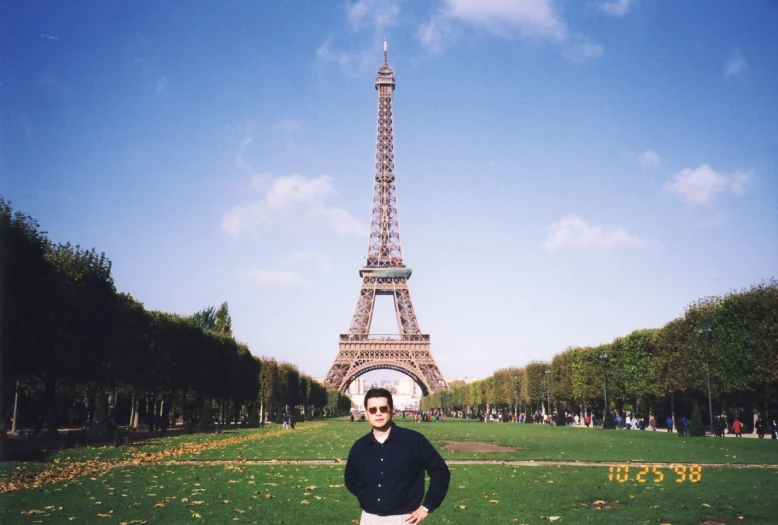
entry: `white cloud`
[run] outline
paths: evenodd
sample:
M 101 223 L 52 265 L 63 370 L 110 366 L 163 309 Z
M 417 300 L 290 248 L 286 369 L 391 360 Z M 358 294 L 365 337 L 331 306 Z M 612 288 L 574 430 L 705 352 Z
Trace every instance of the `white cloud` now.
M 725 68 L 724 77 L 737 77 L 746 70 L 747 64 L 744 58 L 737 52 L 733 52 L 728 59 Z
M 335 64 L 348 74 L 355 77 L 362 77 L 367 71 L 374 71 L 380 63 L 380 53 L 377 46 L 382 45 L 377 38 L 372 38 L 372 43 L 370 44 L 357 47 L 355 51 L 345 50 L 334 50 L 332 44 L 333 38 L 331 35 L 320 45 L 316 52 L 316 56 L 321 64 Z
M 347 3 L 346 10 L 348 20 L 352 28 L 357 29 L 367 26 L 373 27 L 379 33 L 388 27 L 396 23 L 400 12 L 400 8 L 399 4 L 383 0 L 358 0 L 352 3 Z
M 745 191 L 745 186 L 751 178 L 750 173 L 738 170 L 730 174 L 716 172 L 707 164 L 703 164 L 695 169 L 685 168 L 674 176 L 672 180 L 665 184 L 664 190 L 681 195 L 691 205 L 702 205 L 711 204 L 718 193 L 729 192 L 739 194 Z
M 605 1 L 598 4 L 599 9 L 610 15 L 618 17 L 623 17 L 637 4 L 636 0 L 611 0 L 609 1 Z
M 310 285 L 301 275 L 293 271 L 278 271 L 236 268 L 236 273 L 242 278 L 254 285 L 261 287 L 277 285 L 285 285 L 301 287 Z
M 265 226 L 278 225 L 288 229 L 300 231 L 330 230 L 342 235 L 364 235 L 368 228 L 345 210 L 327 204 L 326 201 L 337 194 L 332 184 L 333 179 L 327 175 L 311 179 L 298 175 L 275 177 L 271 175 L 252 176 L 247 188 L 248 193 L 260 193 L 259 197 L 245 203 L 234 206 L 225 213 L 222 222 L 222 230 L 232 237 L 236 238 Z
M 569 214 L 547 227 L 548 235 L 544 247 L 547 251 L 555 251 L 566 248 L 573 249 L 584 249 L 593 248 L 612 249 L 620 247 L 635 247 L 639 248 L 647 246 L 651 241 L 630 235 L 624 228 L 620 227 L 607 229 L 597 226 L 593 226 L 574 214 Z
M 603 46 L 592 42 L 588 37 L 577 35 L 571 39 L 569 44 L 563 53 L 564 57 L 573 62 L 580 63 L 596 58 L 602 55 L 603 51 Z
M 331 49 L 332 37 L 330 35 L 317 49 L 316 54 L 319 59 L 325 62 L 330 62 L 342 65 L 346 65 L 354 61 L 354 54 L 346 52 L 336 52 Z
M 648 168 L 652 166 L 656 166 L 660 164 L 660 160 L 659 155 L 652 150 L 647 150 L 638 156 L 637 160 L 644 169 Z
M 421 25 L 417 31 L 417 38 L 425 49 L 432 55 L 438 55 L 447 47 L 449 43 L 455 39 L 458 32 L 449 19 L 443 16 L 437 15 L 431 18 L 428 22 Z
M 237 154 L 235 158 L 236 166 L 242 170 L 246 171 L 250 171 L 251 167 L 249 163 L 245 161 L 245 154 L 247 149 L 253 142 L 253 138 L 250 136 L 245 136 L 242 140 Z
M 511 0 L 446 0 L 442 11 L 446 16 L 478 26 L 500 36 L 518 36 L 554 40 L 563 40 L 566 36 L 566 27 L 552 0 L 525 0 L 521 1 Z
M 312 250 L 302 250 L 296 252 L 292 255 L 281 260 L 282 264 L 300 267 L 315 267 L 320 273 L 328 273 L 331 269 L 331 265 L 329 259 L 326 255 L 320 253 Z
M 360 31 L 362 36 L 355 39 L 352 35 L 349 39 L 348 49 L 337 49 L 333 44 L 333 36 L 329 36 L 315 51 L 320 64 L 335 64 L 351 76 L 360 77 L 368 71 L 374 71 L 378 64 L 376 57 L 381 57 L 377 52 L 381 43 L 380 39 L 386 35 L 386 29 L 397 24 L 400 12 L 400 6 L 397 2 L 386 0 L 358 0 L 351 2 L 347 1 L 345 5 L 345 13 L 350 26 L 354 32 Z
M 582 35 L 570 35 L 565 21 L 554 0 L 445 0 L 439 10 L 417 29 L 417 39 L 430 55 L 437 55 L 452 44 L 460 35 L 460 27 L 471 26 L 505 39 L 519 38 L 561 44 L 563 56 L 569 60 L 579 63 L 599 57 L 603 52 L 603 46 Z

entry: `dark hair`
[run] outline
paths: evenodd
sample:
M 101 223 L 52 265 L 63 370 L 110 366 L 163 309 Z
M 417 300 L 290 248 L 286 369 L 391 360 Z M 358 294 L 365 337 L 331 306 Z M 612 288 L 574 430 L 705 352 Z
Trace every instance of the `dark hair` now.
M 387 389 L 381 388 L 371 388 L 365 395 L 364 400 L 364 404 L 367 408 L 367 401 L 372 398 L 387 398 L 390 409 L 393 409 L 393 402 L 392 395 Z

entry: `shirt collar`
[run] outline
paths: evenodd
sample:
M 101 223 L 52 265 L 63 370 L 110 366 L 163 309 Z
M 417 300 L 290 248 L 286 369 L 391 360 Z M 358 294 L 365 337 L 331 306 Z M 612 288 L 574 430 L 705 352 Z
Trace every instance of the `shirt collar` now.
M 399 439 L 398 432 L 398 428 L 395 422 L 393 420 L 390 425 L 391 429 L 384 443 L 386 443 L 391 440 L 391 441 L 395 441 Z M 376 443 L 380 443 L 376 438 L 371 428 L 371 430 L 368 436 L 369 436 L 371 442 Z

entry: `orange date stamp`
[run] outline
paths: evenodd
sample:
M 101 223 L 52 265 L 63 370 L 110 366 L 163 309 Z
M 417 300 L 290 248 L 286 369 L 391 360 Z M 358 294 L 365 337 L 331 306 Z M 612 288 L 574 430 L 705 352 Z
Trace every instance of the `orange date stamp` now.
M 630 480 L 640 483 L 653 483 L 657 484 L 665 481 L 665 475 L 662 470 L 671 470 L 676 476 L 675 483 L 681 483 L 686 482 L 697 483 L 701 481 L 702 473 L 702 466 L 695 464 L 689 466 L 683 465 L 670 465 L 666 467 L 657 465 L 638 464 L 638 465 L 609 466 L 609 471 L 608 480 L 624 483 Z

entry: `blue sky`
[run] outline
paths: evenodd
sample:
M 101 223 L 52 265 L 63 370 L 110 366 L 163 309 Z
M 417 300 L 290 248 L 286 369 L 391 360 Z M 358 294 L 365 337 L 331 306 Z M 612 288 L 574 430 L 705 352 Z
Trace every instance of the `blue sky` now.
M 374 81 L 386 35 L 397 84 L 394 101 L 396 167 L 404 260 L 413 270 L 411 293 L 422 329 L 431 334 L 433 355 L 447 378 L 485 377 L 498 368 L 547 359 L 570 345 L 599 345 L 638 328 L 657 327 L 680 315 L 692 300 L 745 287 L 778 274 L 778 4 L 764 0 L 701 2 L 505 0 L 290 2 L 155 2 L 85 1 L 78 4 L 34 1 L 5 3 L 0 12 L 0 140 L 0 193 L 39 221 L 52 239 L 104 250 L 113 262 L 117 289 L 130 293 L 149 308 L 185 314 L 228 300 L 235 334 L 256 353 L 288 361 L 314 377 L 323 377 L 337 353 L 338 334 L 348 329 L 359 289 L 358 270 L 367 254 L 377 109 Z M 390 298 L 379 298 L 372 332 L 396 333 Z

